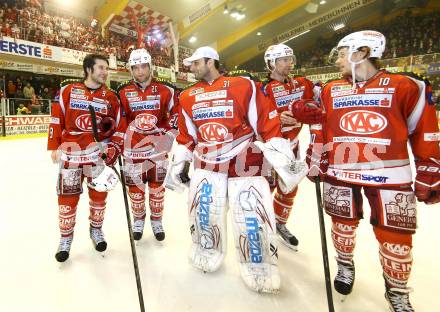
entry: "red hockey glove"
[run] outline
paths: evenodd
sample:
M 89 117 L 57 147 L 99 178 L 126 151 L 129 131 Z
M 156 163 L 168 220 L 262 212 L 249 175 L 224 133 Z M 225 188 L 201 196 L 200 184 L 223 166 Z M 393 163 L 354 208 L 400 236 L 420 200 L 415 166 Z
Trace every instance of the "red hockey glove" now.
M 309 168 L 309 172 L 307 176 L 310 181 L 314 182 L 316 176 L 319 176 L 321 181 L 323 181 L 326 173 L 328 169 L 328 152 L 323 152 L 323 143 L 316 143 L 314 144 L 310 144 L 307 150 L 306 155 L 306 162 Z
M 114 119 L 111 117 L 107 116 L 103 118 L 102 119 L 98 125 L 98 137 L 99 141 L 101 141 L 112 136 L 116 128 L 116 123 Z
M 416 167 L 417 173 L 416 175 L 414 189 L 415 187 L 415 195 L 418 201 L 422 201 L 427 204 L 434 204 L 440 202 L 440 161 L 433 158 L 428 159 L 430 160 L 424 160 L 416 161 Z
M 290 110 L 293 114 L 294 118 L 299 122 L 306 124 L 315 124 L 322 123 L 324 120 L 325 114 L 319 106 L 319 103 L 313 100 L 309 99 L 301 99 L 295 101 L 290 104 Z
M 122 153 L 122 149 L 120 145 L 112 141 L 108 143 L 107 144 L 105 148 L 105 156 L 101 154 L 100 156 L 104 161 L 107 166 L 114 166 L 118 158 L 121 154 Z

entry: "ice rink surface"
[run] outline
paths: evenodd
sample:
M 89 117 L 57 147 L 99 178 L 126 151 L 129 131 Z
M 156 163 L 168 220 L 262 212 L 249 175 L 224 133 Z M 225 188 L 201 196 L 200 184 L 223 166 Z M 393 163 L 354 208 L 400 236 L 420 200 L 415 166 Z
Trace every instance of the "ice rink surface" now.
M 108 246 L 104 257 L 94 250 L 88 235 L 88 200 L 86 191 L 79 203 L 75 235 L 69 260 L 63 264 L 57 263 L 54 257 L 59 241 L 57 200 L 55 189 L 57 166 L 51 163 L 45 138 L 0 141 L 1 184 L 0 233 L 0 312 L 43 312 L 113 311 L 136 312 L 139 307 L 121 186 L 109 194 L 104 229 Z M 247 289 L 239 274 L 230 223 L 228 226 L 228 254 L 220 271 L 209 274 L 203 274 L 188 264 L 187 256 L 190 240 L 187 217 L 186 196 L 167 191 L 165 197 L 164 225 L 166 238 L 163 244 L 156 242 L 147 223 L 143 239 L 136 245 L 145 301 L 147 311 L 159 312 L 202 311 L 216 312 L 225 311 L 281 311 L 297 311 L 306 312 L 327 311 L 327 307 L 314 184 L 305 179 L 301 184 L 288 226 L 299 239 L 299 252 L 294 252 L 279 243 L 279 266 L 283 283 L 280 295 L 261 295 Z M 440 272 L 438 264 L 440 257 L 440 205 L 430 206 L 418 204 L 419 229 L 414 237 L 413 269 L 409 284 L 415 291 L 409 296 L 416 311 L 430 312 L 440 311 L 440 302 L 436 296 L 440 283 Z M 368 201 L 364 201 L 365 219 L 361 223 L 357 232 L 357 246 L 355 252 L 356 280 L 353 292 L 342 304 L 334 291 L 335 311 L 377 312 L 388 311 L 378 254 L 378 246 L 369 222 Z M 335 254 L 330 239 L 330 219 L 326 216 L 326 228 L 332 280 L 336 272 Z

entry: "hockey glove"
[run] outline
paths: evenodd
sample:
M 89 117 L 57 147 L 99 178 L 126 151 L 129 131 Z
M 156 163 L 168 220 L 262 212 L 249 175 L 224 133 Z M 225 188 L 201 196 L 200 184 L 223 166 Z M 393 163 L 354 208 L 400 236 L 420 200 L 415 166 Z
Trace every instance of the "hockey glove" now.
M 415 187 L 415 195 L 418 201 L 421 201 L 427 204 L 434 204 L 440 202 L 440 160 L 431 158 L 428 160 L 422 160 L 416 161 L 416 168 L 417 172 L 416 175 L 414 189 Z
M 319 103 L 313 100 L 309 99 L 301 99 L 292 102 L 289 107 L 295 119 L 299 122 L 306 124 L 314 124 L 323 123 L 325 116 L 325 114 L 319 106 Z
M 108 116 L 104 117 L 98 124 L 98 137 L 99 141 L 101 141 L 112 136 L 116 128 L 116 123 L 114 119 Z
M 118 158 L 121 154 L 122 153 L 122 149 L 120 145 L 112 141 L 110 141 L 105 147 L 105 152 L 104 154 L 100 154 L 100 156 L 104 161 L 106 165 L 112 167 L 116 162 Z
M 323 152 L 323 143 L 316 143 L 314 144 L 310 144 L 307 150 L 306 155 L 306 162 L 309 169 L 307 176 L 310 181 L 314 182 L 316 177 L 319 176 L 321 181 L 323 181 L 326 173 L 328 169 L 328 151 Z

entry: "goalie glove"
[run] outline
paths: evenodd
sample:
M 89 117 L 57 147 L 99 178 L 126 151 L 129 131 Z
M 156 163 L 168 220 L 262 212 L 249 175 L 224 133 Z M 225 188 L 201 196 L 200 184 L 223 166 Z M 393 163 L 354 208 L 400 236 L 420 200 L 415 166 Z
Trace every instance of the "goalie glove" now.
M 269 140 L 265 143 L 258 141 L 254 142 L 257 147 L 263 152 L 264 156 L 274 169 L 277 172 L 278 184 L 282 193 L 286 194 L 291 192 L 300 182 L 306 175 L 308 170 L 306 164 L 302 161 L 296 160 L 292 151 L 289 142 L 285 139 L 276 137 Z
M 417 171 L 414 185 L 415 191 L 415 195 L 418 201 L 421 201 L 427 204 L 434 204 L 440 202 L 440 160 L 431 158 L 428 160 L 418 160 L 415 162 Z
M 165 187 L 179 193 L 183 192 L 185 188 L 189 185 L 190 179 L 188 173 L 191 160 L 192 162 L 193 153 L 186 148 L 186 146 L 179 144 L 177 144 L 174 149 L 169 168 L 168 168 L 164 183 Z

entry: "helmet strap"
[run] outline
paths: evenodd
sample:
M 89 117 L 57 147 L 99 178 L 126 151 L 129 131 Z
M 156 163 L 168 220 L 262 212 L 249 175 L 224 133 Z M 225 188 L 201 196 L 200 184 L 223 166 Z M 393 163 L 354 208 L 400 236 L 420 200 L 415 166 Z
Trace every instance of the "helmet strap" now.
M 355 66 L 362 63 L 368 59 L 366 58 L 365 58 L 357 62 L 356 62 L 352 60 L 352 56 L 354 52 L 352 51 L 350 51 L 348 56 L 348 60 L 351 65 L 352 79 L 353 85 L 353 89 L 356 89 L 356 85 L 355 70 Z

